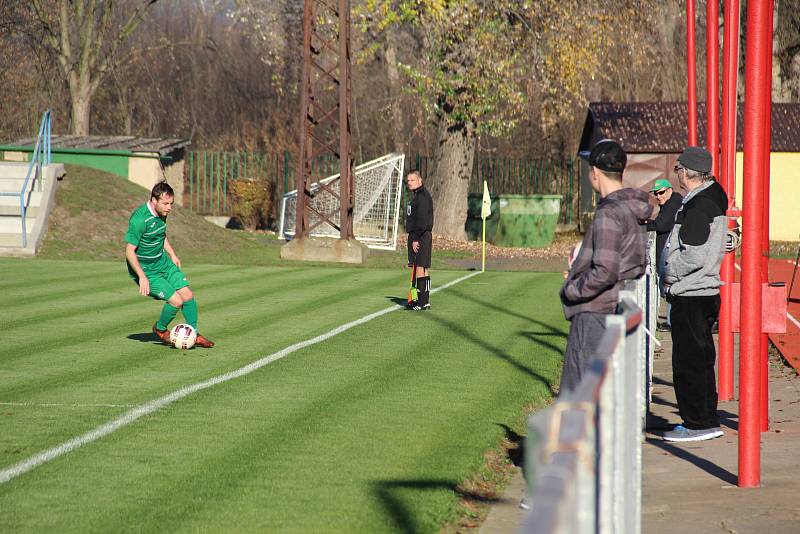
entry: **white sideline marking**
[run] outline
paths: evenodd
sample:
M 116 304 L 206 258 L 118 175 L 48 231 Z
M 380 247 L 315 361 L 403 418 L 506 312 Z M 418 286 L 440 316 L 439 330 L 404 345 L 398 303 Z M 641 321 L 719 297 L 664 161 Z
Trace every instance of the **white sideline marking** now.
M 97 407 L 126 408 L 135 406 L 131 404 L 75 404 L 53 403 L 15 402 L 0 402 L 0 406 L 9 406 L 32 407 L 63 407 L 74 408 Z
M 800 328 L 800 321 L 799 321 L 791 315 L 788 311 L 788 306 L 787 309 L 787 317 L 799 330 Z M 734 266 L 740 271 L 742 270 L 740 266 L 736 263 L 734 263 Z M 795 263 L 790 261 L 789 263 L 793 264 Z
M 84 434 L 71 439 L 61 444 L 36 454 L 27 459 L 0 470 L 0 484 L 3 484 L 22 474 L 87 444 L 106 436 L 148 414 L 199 391 L 248 374 L 303 348 L 322 342 L 348 330 L 403 307 L 397 304 L 386 308 L 340 326 L 324 334 L 292 345 L 238 369 L 182 388 L 165 396 L 135 407 L 124 414 Z M 435 289 L 431 293 L 446 289 L 481 273 L 476 271 Z

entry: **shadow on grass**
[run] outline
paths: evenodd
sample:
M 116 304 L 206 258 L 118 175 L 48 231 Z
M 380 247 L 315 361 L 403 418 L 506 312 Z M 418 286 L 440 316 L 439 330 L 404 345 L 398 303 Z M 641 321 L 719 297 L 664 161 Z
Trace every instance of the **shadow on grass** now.
M 725 482 L 734 485 L 738 484 L 736 475 L 706 459 L 699 456 L 679 446 L 674 445 L 659 438 L 647 438 L 647 442 L 674 456 L 684 460 L 702 469 L 711 475 Z
M 525 452 L 525 436 L 519 434 L 506 424 L 502 423 L 495 423 L 504 430 L 507 439 L 513 446 L 507 450 L 508 456 L 513 464 L 518 467 L 523 467 Z
M 487 503 L 497 502 L 498 498 L 489 498 L 482 494 L 466 490 L 452 480 L 436 479 L 411 479 L 407 480 L 382 480 L 373 482 L 374 491 L 383 507 L 392 518 L 397 532 L 413 533 L 426 531 L 429 529 L 422 523 L 423 515 L 416 510 L 412 503 L 418 500 L 421 492 L 445 490 L 472 501 Z M 412 497 L 409 493 L 417 494 Z
M 145 343 L 162 343 L 161 339 L 152 332 L 145 332 L 143 333 L 137 333 L 128 335 L 127 338 L 128 339 Z
M 531 317 L 497 305 L 478 298 L 473 295 L 465 293 L 457 288 L 449 288 L 448 293 L 480 305 L 481 306 L 506 315 L 531 322 L 546 330 L 546 335 L 551 335 L 561 337 L 565 339 L 569 336 L 567 333 L 560 329 Z
M 425 313 L 424 317 L 429 320 L 436 322 L 482 349 L 505 361 L 530 377 L 544 385 L 552 396 L 556 397 L 556 391 L 549 379 L 523 364 L 519 362 L 512 356 L 500 348 L 492 345 L 465 329 L 452 322 L 447 320 L 442 317 L 432 313 Z M 563 348 L 556 348 L 558 354 L 562 354 Z
M 391 301 L 392 303 L 396 305 L 403 306 L 407 305 L 408 301 L 408 297 L 406 297 L 385 296 L 386 299 Z

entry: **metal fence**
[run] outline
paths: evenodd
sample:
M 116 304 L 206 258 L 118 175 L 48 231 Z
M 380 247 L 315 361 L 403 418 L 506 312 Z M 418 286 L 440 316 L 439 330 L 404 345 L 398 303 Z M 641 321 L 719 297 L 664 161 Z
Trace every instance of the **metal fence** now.
M 260 179 L 272 181 L 278 186 L 288 180 L 289 162 L 288 153 L 266 153 L 239 151 L 189 151 L 186 156 L 185 177 L 185 192 L 184 205 L 203 215 L 232 215 L 231 182 L 241 179 Z
M 659 296 L 654 273 L 649 268 L 645 277 L 629 284 L 620 294 L 620 314 L 607 317 L 607 331 L 586 374 L 576 389 L 560 398 L 551 408 L 533 415 L 529 420 L 525 464 L 528 489 L 526 501 L 531 505 L 522 529 L 527 533 L 641 533 L 641 445 L 651 386 L 650 373 L 654 348 L 651 333 L 654 327 Z
M 289 152 L 207 151 L 188 151 L 186 158 L 186 190 L 185 205 L 204 215 L 231 215 L 230 185 L 231 181 L 244 178 L 269 180 L 275 183 L 277 196 L 294 189 L 295 163 Z M 577 196 L 576 166 L 572 160 L 559 161 L 529 158 L 497 158 L 478 153 L 475 158 L 468 193 L 479 194 L 483 192 L 483 181 L 487 180 L 491 195 L 530 194 L 558 194 L 562 196 L 559 224 L 573 224 L 573 204 Z M 417 154 L 406 157 L 407 167 L 419 169 L 425 177 L 429 176 L 431 157 Z M 318 159 L 319 175 L 325 177 L 339 173 L 338 160 L 329 156 Z M 403 188 L 402 204 L 406 204 L 408 192 Z

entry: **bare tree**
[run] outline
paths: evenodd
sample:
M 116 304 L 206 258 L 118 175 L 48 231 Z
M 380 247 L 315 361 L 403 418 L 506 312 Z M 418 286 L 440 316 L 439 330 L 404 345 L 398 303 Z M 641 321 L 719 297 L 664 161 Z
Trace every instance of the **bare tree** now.
M 147 15 L 157 0 L 140 0 L 118 3 L 111 0 L 31 0 L 25 7 L 31 21 L 37 24 L 40 41 L 32 44 L 46 48 L 52 55 L 60 68 L 60 72 L 68 88 L 71 102 L 72 132 L 77 135 L 87 135 L 90 130 L 90 116 L 92 99 L 100 85 L 110 73 L 130 56 L 122 56 L 123 46 Z M 133 7 L 127 18 L 122 18 L 122 12 Z

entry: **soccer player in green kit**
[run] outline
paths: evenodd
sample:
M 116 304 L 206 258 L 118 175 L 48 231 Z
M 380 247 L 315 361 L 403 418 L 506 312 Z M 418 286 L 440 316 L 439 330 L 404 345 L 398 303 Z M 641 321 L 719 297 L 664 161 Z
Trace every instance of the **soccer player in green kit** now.
M 153 331 L 165 344 L 170 344 L 169 324 L 181 308 L 186 322 L 197 330 L 198 308 L 186 277 L 180 269 L 181 263 L 166 236 L 166 218 L 172 209 L 174 201 L 174 190 L 165 182 L 160 182 L 153 187 L 150 200 L 136 209 L 130 216 L 128 231 L 125 236 L 126 246 L 125 252 L 130 277 L 139 285 L 139 293 L 165 302 L 158 320 L 153 326 Z M 198 333 L 195 345 L 210 349 L 215 344 Z

